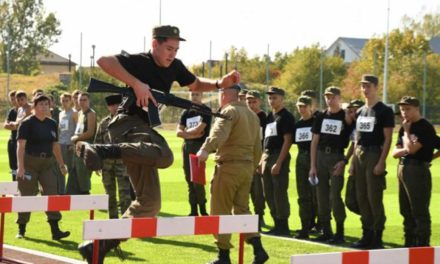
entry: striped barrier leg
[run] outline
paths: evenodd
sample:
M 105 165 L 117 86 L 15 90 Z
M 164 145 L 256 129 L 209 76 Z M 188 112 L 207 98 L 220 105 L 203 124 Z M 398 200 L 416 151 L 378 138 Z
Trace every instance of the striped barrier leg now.
M 227 234 L 240 233 L 240 239 L 242 242 L 240 244 L 239 263 L 243 263 L 244 249 L 244 233 L 254 233 L 258 232 L 258 215 L 227 215 L 225 216 L 198 216 L 194 217 L 144 218 L 120 219 L 99 220 L 91 221 L 84 221 L 83 230 L 83 239 L 97 241 L 97 240 L 139 238 L 168 236 L 187 235 Z M 93 254 L 93 263 L 99 259 Z

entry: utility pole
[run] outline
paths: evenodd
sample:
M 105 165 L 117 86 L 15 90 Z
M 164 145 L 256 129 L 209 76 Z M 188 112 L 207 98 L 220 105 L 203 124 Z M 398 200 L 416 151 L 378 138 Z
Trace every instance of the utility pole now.
M 96 47 L 93 43 L 92 48 L 92 68 L 96 67 L 95 66 L 95 47 Z
M 322 101 L 323 95 L 322 97 L 323 91 L 323 67 L 324 53 L 322 49 L 321 48 L 320 59 L 320 84 L 319 101 L 320 109 L 323 109 L 323 99 Z
M 426 118 L 426 94 L 427 76 L 427 55 L 425 50 L 423 57 L 424 66 L 423 77 L 423 104 L 422 113 L 424 118 Z
M 269 52 L 270 46 L 268 43 L 267 47 L 266 60 L 266 85 L 267 89 L 269 88 L 270 76 L 270 71 L 269 67 L 270 61 L 270 54 Z
M 387 23 L 386 42 L 385 50 L 384 67 L 383 94 L 383 103 L 387 104 L 387 98 L 388 78 L 388 70 L 389 44 L 389 26 L 390 6 L 390 0 L 388 0 L 387 17 Z

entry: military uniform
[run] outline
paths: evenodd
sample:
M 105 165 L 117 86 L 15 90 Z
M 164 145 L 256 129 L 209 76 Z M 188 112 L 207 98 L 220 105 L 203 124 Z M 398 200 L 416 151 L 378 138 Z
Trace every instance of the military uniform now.
M 430 169 L 434 148 L 436 145 L 437 137 L 434 127 L 426 119 L 422 118 L 415 122 L 412 122 L 409 131 L 409 137 L 411 141 L 420 143 L 423 146 L 415 153 L 401 157 L 398 167 L 399 191 L 399 200 L 400 212 L 404 219 L 405 246 L 410 247 L 417 246 L 421 247 L 425 246 L 429 246 L 431 233 L 431 221 L 429 209 L 432 189 L 432 181 Z M 403 126 L 399 131 L 398 139 L 396 144 L 397 148 L 403 148 L 404 144 L 404 131 Z M 399 104 L 409 104 L 413 105 L 412 102 L 404 97 Z M 419 105 L 418 100 L 410 97 L 405 97 L 417 100 L 415 107 Z
M 316 195 L 315 188 L 309 181 L 310 161 L 310 146 L 312 138 L 312 134 L 311 129 L 315 118 L 313 115 L 308 119 L 306 120 L 302 118 L 295 124 L 295 129 L 293 135 L 293 141 L 298 147 L 298 152 L 295 165 L 296 181 L 297 192 L 298 196 L 299 213 L 302 228 L 300 234 L 298 234 L 297 238 L 308 238 L 308 233 L 314 220 L 314 208 L 317 207 L 316 200 L 314 197 Z M 310 105 L 312 100 L 308 97 L 301 96 L 298 100 L 297 105 Z
M 84 163 L 82 159 L 75 155 L 74 154 L 73 161 L 73 168 L 68 178 L 66 189 L 66 194 L 90 194 L 91 184 L 91 179 L 92 171 L 87 168 Z M 86 112 L 80 111 L 78 114 L 78 119 L 74 135 L 79 135 L 85 133 L 88 129 L 88 120 L 87 116 L 89 112 L 94 112 L 94 110 L 89 108 Z M 87 142 L 93 142 L 93 137 L 87 140 Z
M 9 168 L 11 169 L 12 179 L 14 181 L 16 180 L 15 176 L 17 168 L 17 130 L 11 130 L 11 134 L 9 139 L 8 142 L 7 147 L 9 162 Z M 7 116 L 7 122 L 15 122 L 17 118 L 17 108 L 13 107 L 8 111 Z
M 118 204 L 116 196 L 116 188 L 118 191 L 120 211 L 123 213 L 127 210 L 131 203 L 130 188 L 130 180 L 126 168 L 121 160 L 103 160 L 102 181 L 106 192 L 109 196 L 109 209 L 108 207 L 109 218 L 118 218 Z M 108 133 L 108 125 L 112 118 L 111 114 L 102 120 L 99 124 L 94 143 L 101 144 L 107 144 L 111 143 Z
M 69 176 L 75 172 L 72 172 L 73 168 L 74 151 L 73 145 L 70 138 L 74 135 L 76 126 L 73 116 L 74 111 L 75 110 L 71 109 L 67 111 L 64 110 L 60 112 L 58 125 L 59 131 L 59 141 L 62 155 L 65 163 L 67 167 Z M 58 190 L 59 194 L 65 194 L 66 188 L 65 176 L 61 177 L 63 178 L 58 177 Z
M 334 114 L 327 109 L 317 116 L 312 128 L 313 135 L 319 135 L 319 139 L 317 147 L 316 166 L 317 175 L 319 182 L 317 185 L 318 207 L 318 214 L 319 220 L 323 227 L 323 236 L 317 239 L 321 241 L 330 240 L 334 239 L 334 243 L 344 242 L 344 231 L 343 225 L 346 217 L 345 206 L 341 197 L 341 193 L 344 183 L 344 171 L 339 175 L 333 175 L 335 165 L 339 162 L 345 160 L 344 149 L 347 147 L 349 134 L 352 130 L 352 126 L 345 121 L 345 111 L 341 109 Z M 333 237 L 330 221 L 332 211 L 337 225 L 337 236 Z M 335 87 L 328 87 L 325 92 L 327 94 L 340 95 L 340 90 Z
M 270 112 L 267 117 L 267 123 L 265 131 L 264 150 L 262 157 L 263 164 L 262 165 L 264 192 L 271 215 L 275 223 L 275 227 L 269 233 L 286 235 L 289 233 L 288 220 L 290 213 L 290 205 L 288 195 L 290 165 L 291 155 L 288 153 L 282 163 L 280 171 L 278 175 L 272 175 L 271 170 L 277 161 L 284 143 L 284 134 L 292 135 L 294 128 L 295 121 L 293 116 L 285 107 L 275 113 Z M 266 93 L 275 93 L 284 96 L 284 90 L 273 87 Z
M 265 200 L 263 186 L 263 177 L 261 173 L 257 172 L 255 172 L 253 177 L 250 195 L 251 193 L 251 199 L 253 203 L 254 207 L 254 212 L 260 216 L 260 221 L 264 220 L 263 219 L 262 216 L 264 215 L 265 205 Z M 264 131 L 266 126 L 267 120 L 266 112 L 262 111 L 257 114 L 260 122 L 260 136 L 262 140 L 262 147 L 264 143 Z
M 58 195 L 56 176 L 53 173 L 52 168 L 54 164 L 53 145 L 58 139 L 58 131 L 56 123 L 53 119 L 47 118 L 40 120 L 36 116 L 32 115 L 22 122 L 18 129 L 17 140 L 25 140 L 24 168 L 25 172 L 24 179 L 18 179 L 18 188 L 21 196 L 36 196 L 41 189 L 41 195 Z M 51 227 L 52 234 L 52 238 L 56 240 L 60 239 L 69 235 L 69 232 L 62 232 L 59 230 L 58 223 L 61 218 L 60 211 L 46 211 L 48 221 Z M 18 213 L 18 218 L 16 222 L 19 226 L 19 233 L 16 238 L 23 238 L 26 229 L 26 225 L 30 219 L 30 212 Z
M 212 118 L 208 115 L 202 115 L 194 111 L 190 110 L 184 110 L 180 118 L 180 125 L 188 129 L 194 128 L 198 126 L 202 123 L 206 124 L 203 135 L 199 138 L 189 139 L 185 139 L 184 143 L 182 147 L 183 162 L 183 166 L 185 177 L 188 187 L 188 197 L 191 208 L 191 215 L 195 216 L 198 215 L 197 206 L 200 210 L 200 214 L 205 215 L 207 214 L 206 209 L 206 196 L 205 189 L 204 185 L 191 182 L 190 159 L 190 154 L 196 154 L 209 134 L 211 123 Z
M 394 115 L 392 109 L 381 102 L 377 102 L 373 107 L 364 106 L 358 109 L 356 116 L 356 147 L 354 154 L 353 162 L 356 180 L 356 196 L 360 211 L 363 233 L 362 238 L 366 241 L 358 246 L 360 248 L 369 247 L 373 240 L 378 241 L 378 247 L 382 247 L 382 233 L 384 229 L 386 219 L 383 202 L 383 192 L 386 187 L 386 182 L 385 175 L 374 175 L 373 171 L 381 156 L 384 142 L 385 141 L 384 128 L 394 128 Z M 362 239 L 358 242 L 364 242 Z

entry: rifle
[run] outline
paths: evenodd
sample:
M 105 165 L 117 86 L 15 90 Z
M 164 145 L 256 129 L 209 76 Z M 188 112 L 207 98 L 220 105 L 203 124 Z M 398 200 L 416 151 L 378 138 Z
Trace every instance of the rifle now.
M 206 106 L 193 103 L 189 100 L 178 97 L 174 95 L 163 92 L 155 89 L 150 89 L 153 96 L 159 104 L 176 107 L 184 109 L 191 110 L 204 115 L 210 115 L 212 116 L 230 120 L 230 118 L 218 112 L 212 112 L 210 108 Z M 109 83 L 92 78 L 91 77 L 87 91 L 87 92 L 92 93 L 117 93 L 122 95 L 126 98 L 124 104 L 129 107 L 131 104 L 136 103 L 136 97 L 134 92 L 131 87 L 119 87 Z M 161 124 L 158 108 L 150 100 L 147 111 L 148 111 L 149 123 L 152 128 Z

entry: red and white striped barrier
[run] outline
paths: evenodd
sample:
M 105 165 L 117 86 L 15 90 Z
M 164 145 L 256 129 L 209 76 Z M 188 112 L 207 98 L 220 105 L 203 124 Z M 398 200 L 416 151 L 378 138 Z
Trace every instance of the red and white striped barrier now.
M 4 195 L 9 194 L 10 190 L 14 195 L 17 191 L 17 187 L 13 188 L 14 184 L 2 184 L 4 192 L 2 193 L 3 197 L 0 197 L 0 212 L 1 216 L 0 231 L 0 262 L 5 263 L 17 263 L 21 264 L 21 262 L 3 257 L 4 228 L 5 222 L 4 218 L 6 213 L 19 212 L 53 211 L 63 211 L 86 210 L 90 210 L 90 219 L 94 219 L 94 210 L 102 209 L 107 210 L 108 208 L 108 195 L 77 195 L 33 196 L 23 196 L 5 197 Z
M 15 181 L 11 182 L 0 182 L 0 195 L 14 195 L 18 194 L 18 183 Z
M 104 239 L 116 239 L 139 238 L 163 236 L 192 235 L 223 234 L 240 233 L 239 259 L 239 263 L 243 264 L 244 244 L 244 237 L 243 233 L 254 233 L 258 232 L 258 215 L 226 215 L 224 216 L 204 216 L 196 217 L 146 218 L 117 219 L 88 221 L 84 221 L 83 230 L 83 239 L 88 240 L 95 240 L 94 245 L 94 253 L 99 251 L 97 240 Z M 93 263 L 97 263 L 97 253 L 93 259 Z
M 108 195 L 56 195 L 54 196 L 26 196 L 4 197 L 0 197 L 0 213 L 23 212 L 48 211 L 62 211 L 87 210 L 108 209 Z
M 321 263 L 330 264 L 440 264 L 440 247 L 422 247 L 420 248 L 410 248 L 388 249 L 379 250 L 359 251 L 355 251 L 334 253 L 299 255 L 291 256 L 291 264 L 323 264 Z

